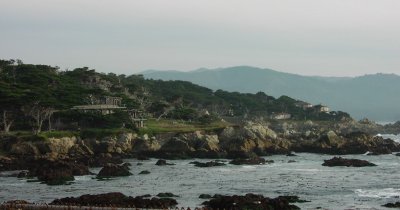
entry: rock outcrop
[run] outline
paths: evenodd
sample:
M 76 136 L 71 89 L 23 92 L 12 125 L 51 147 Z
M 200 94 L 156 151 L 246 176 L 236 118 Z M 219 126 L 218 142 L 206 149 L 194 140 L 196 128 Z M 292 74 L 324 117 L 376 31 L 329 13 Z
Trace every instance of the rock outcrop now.
M 132 175 L 132 174 L 129 167 L 126 163 L 120 165 L 114 164 L 108 163 L 110 164 L 105 165 L 100 171 L 97 176 L 98 179 L 108 178 L 122 176 L 128 176 Z
M 240 196 L 236 195 L 230 196 L 221 196 L 202 203 L 208 208 L 215 209 L 230 209 L 234 210 L 247 209 L 252 209 L 273 210 L 277 209 L 284 210 L 299 210 L 300 208 L 294 205 L 291 205 L 287 199 L 283 198 L 271 198 L 265 197 L 261 195 L 251 194 L 247 194 L 244 196 Z
M 365 160 L 353 159 L 347 159 L 339 157 L 335 157 L 329 160 L 324 160 L 323 166 L 327 166 L 331 167 L 336 166 L 357 167 L 376 166 L 376 165 Z
M 370 135 L 366 133 L 358 132 L 351 133 L 344 135 L 338 135 L 333 131 L 329 131 L 316 140 L 310 140 L 298 141 L 292 150 L 299 152 L 306 152 L 328 154 L 363 154 L 367 152 L 371 152 L 379 154 L 389 154 L 400 150 L 399 144 L 389 139 L 383 139 L 382 137 L 374 136 Z
M 237 165 L 258 165 L 267 163 L 267 162 L 264 158 L 258 157 L 252 157 L 254 158 L 244 159 L 240 159 L 242 158 L 235 159 L 229 162 L 230 164 Z M 274 161 L 268 161 L 268 163 L 272 163 Z
M 394 203 L 388 203 L 383 205 L 384 207 L 389 208 L 400 208 L 400 202 L 396 202 Z
M 169 163 L 167 161 L 163 159 L 159 159 L 156 163 L 155 165 L 160 166 L 173 165 L 175 164 Z
M 203 162 L 193 161 L 195 162 L 190 162 L 190 164 L 192 164 L 197 167 L 211 167 L 222 166 L 226 165 L 226 164 L 219 161 L 215 161 Z
M 85 175 L 89 175 L 90 173 L 89 168 L 81 163 L 76 163 L 75 161 L 61 160 L 57 160 L 53 161 L 45 159 L 41 159 L 43 160 L 38 160 L 32 163 L 29 170 L 29 176 L 37 176 L 38 180 L 50 185 L 62 185 L 74 180 L 74 176 Z
M 116 192 L 112 193 L 108 193 L 95 195 L 83 195 L 79 197 L 69 197 L 65 198 L 57 199 L 50 203 L 50 205 L 68 205 L 89 206 L 93 206 L 125 208 L 134 208 L 157 209 L 168 209 L 177 205 L 177 200 L 170 198 L 155 198 L 147 199 L 141 196 L 135 197 L 127 196 L 121 193 Z

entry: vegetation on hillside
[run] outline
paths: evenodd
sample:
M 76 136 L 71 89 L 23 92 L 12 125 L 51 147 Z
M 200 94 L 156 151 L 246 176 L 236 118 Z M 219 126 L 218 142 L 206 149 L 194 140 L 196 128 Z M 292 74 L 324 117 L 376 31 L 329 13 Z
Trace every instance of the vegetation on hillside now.
M 56 66 L 24 64 L 18 60 L 0 60 L 0 117 L 3 132 L 14 130 L 28 130 L 38 134 L 44 130 L 61 130 L 80 131 L 87 130 L 90 136 L 90 129 L 132 129 L 136 129 L 126 110 L 140 110 L 144 113 L 143 117 L 149 119 L 147 128 L 142 129 L 142 131 L 164 131 L 173 127 L 177 129 L 190 130 L 205 126 L 210 129 L 221 127 L 221 118 L 243 118 L 255 116 L 268 118 L 272 113 L 290 113 L 292 119 L 301 119 L 336 120 L 349 117 L 346 113 L 340 112 L 322 113 L 311 110 L 305 110 L 295 105 L 297 100 L 284 96 L 277 99 L 262 92 L 255 94 L 246 94 L 219 90 L 215 91 L 184 81 L 167 81 L 144 79 L 142 75 L 121 75 L 100 73 L 86 67 L 75 69 L 71 71 L 62 71 Z M 106 96 L 121 97 L 123 109 L 106 115 L 96 112 L 81 112 L 70 108 L 78 105 L 93 104 L 94 100 Z M 176 122 L 180 123 L 171 125 L 166 126 L 166 122 Z M 49 132 L 45 135 L 56 135 L 60 134 Z

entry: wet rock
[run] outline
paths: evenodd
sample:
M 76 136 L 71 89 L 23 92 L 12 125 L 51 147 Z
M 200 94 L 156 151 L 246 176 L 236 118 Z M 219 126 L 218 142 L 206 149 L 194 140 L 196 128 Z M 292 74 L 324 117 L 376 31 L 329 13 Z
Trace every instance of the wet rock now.
M 130 170 L 128 165 L 122 164 L 123 165 L 111 164 L 107 164 L 107 165 L 103 167 L 100 171 L 97 176 L 97 178 L 101 179 L 104 178 L 116 177 L 121 176 L 129 176 L 133 174 L 128 170 Z
M 30 169 L 30 175 L 37 176 L 39 180 L 49 185 L 59 185 L 66 184 L 69 182 L 74 180 L 74 175 L 86 175 L 90 174 L 88 167 L 81 163 L 73 161 L 63 161 L 59 160 L 55 161 L 47 160 L 39 160 L 35 163 L 31 165 L 34 165 Z
M 293 163 L 297 161 L 294 160 L 289 160 L 288 163 Z
M 150 174 L 150 171 L 146 170 L 142 171 L 138 174 L 143 175 Z
M 102 153 L 97 156 L 92 157 L 87 161 L 89 166 L 92 167 L 103 167 L 108 164 L 110 163 L 115 164 L 122 164 L 123 162 L 122 158 L 119 156 L 114 155 L 114 156 L 109 153 Z
M 156 163 L 157 166 L 174 165 L 176 164 L 168 163 L 167 162 L 167 161 L 163 159 L 159 159 Z
M 400 202 L 395 202 L 397 203 L 388 203 L 383 205 L 384 207 L 391 208 L 400 208 Z
M 11 158 L 3 156 L 0 155 L 0 171 L 12 170 L 16 168 L 15 165 L 15 160 Z
M 297 155 L 293 153 L 289 153 L 285 156 L 294 157 L 292 156 L 297 156 Z
M 135 208 L 158 209 L 167 209 L 173 207 L 177 204 L 177 200 L 170 198 L 155 198 L 147 199 L 141 196 L 135 197 L 127 196 L 121 193 L 115 192 L 113 193 L 109 193 L 93 195 L 83 195 L 79 197 L 69 197 L 65 198 L 57 199 L 50 203 L 50 205 L 70 205 L 93 206 L 110 207 L 110 206 L 114 207 L 125 208 Z
M 221 162 L 217 161 L 202 162 L 194 161 L 195 162 L 190 162 L 190 164 L 194 164 L 194 166 L 199 167 L 209 167 L 222 166 L 227 165 Z
M 209 194 L 202 194 L 198 197 L 201 199 L 209 199 L 213 197 Z
M 29 202 L 24 200 L 9 200 L 11 201 L 6 201 L 5 204 L 14 205 L 19 205 L 23 204 L 21 205 L 28 204 L 33 204 Z
M 174 197 L 180 197 L 176 195 L 173 195 L 175 194 L 168 192 L 164 192 L 166 193 L 161 193 L 157 194 L 157 197 L 163 198 Z
M 290 203 L 300 203 L 311 202 L 309 201 L 300 199 L 298 196 L 280 196 L 277 198 L 281 198 L 286 200 Z
M 356 167 L 361 167 L 372 166 L 376 166 L 376 165 L 365 160 L 353 159 L 347 159 L 340 157 L 335 157 L 329 160 L 324 160 L 323 166 L 328 166 L 330 167 L 335 166 L 339 166 Z
M 173 137 L 173 138 L 166 142 L 160 149 L 161 152 L 172 153 L 188 153 L 194 151 L 194 148 L 191 147 L 188 143 L 188 142 L 176 137 Z
M 292 205 L 284 198 L 274 198 L 274 199 L 262 196 L 262 195 L 251 194 L 247 194 L 244 196 L 240 196 L 236 195 L 230 196 L 223 196 L 216 198 L 210 200 L 203 203 L 207 208 L 216 209 L 233 209 L 235 210 L 246 209 L 274 210 L 276 209 L 285 210 L 296 210 L 300 209 L 298 206 Z
M 147 135 L 142 138 L 137 140 L 134 144 L 133 147 L 133 151 L 136 153 L 147 152 L 151 152 L 158 151 L 161 147 L 160 143 L 157 140 L 153 139 L 148 139 Z
M 244 159 L 240 159 L 242 158 L 235 159 L 229 162 L 230 164 L 237 165 L 258 165 L 267 163 L 267 162 L 264 158 L 258 157 L 254 157 L 256 158 Z M 270 162 L 272 161 L 267 161 Z
M 228 151 L 227 158 L 230 159 L 248 159 L 258 157 L 258 155 L 257 154 L 253 152 L 237 151 Z
M 29 171 L 24 170 L 24 171 L 19 172 L 17 175 L 18 178 L 26 178 L 31 176 L 29 172 Z
M 144 195 L 139 196 L 137 197 L 146 198 L 150 198 L 152 196 L 150 194 L 146 194 Z

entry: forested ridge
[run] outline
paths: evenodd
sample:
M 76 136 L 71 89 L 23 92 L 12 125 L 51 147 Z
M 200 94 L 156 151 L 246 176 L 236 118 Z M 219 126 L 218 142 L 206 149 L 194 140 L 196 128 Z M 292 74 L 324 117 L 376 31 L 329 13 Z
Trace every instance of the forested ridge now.
M 93 104 L 96 99 L 106 96 L 122 97 L 122 106 L 127 110 L 135 109 L 144 112 L 146 118 L 179 120 L 189 122 L 208 123 L 226 117 L 246 118 L 255 116 L 268 118 L 273 113 L 290 113 L 292 119 L 297 120 L 311 119 L 320 120 L 338 120 L 349 117 L 347 113 L 339 112 L 321 113 L 310 110 L 304 110 L 300 107 L 296 106 L 297 100 L 286 96 L 275 98 L 262 92 L 254 94 L 234 92 L 229 92 L 222 90 L 214 91 L 210 89 L 184 81 L 167 81 L 146 79 L 140 74 L 126 75 L 117 75 L 113 73 L 100 73 L 87 67 L 77 68 L 73 70 L 61 70 L 56 66 L 25 64 L 19 60 L 0 60 L 0 106 L 2 130 L 6 132 L 13 130 L 31 130 L 35 133 L 39 133 L 45 129 L 54 129 L 69 130 L 85 128 L 113 128 L 118 127 L 135 128 L 123 109 L 107 116 L 99 113 L 84 113 L 70 109 L 78 105 Z

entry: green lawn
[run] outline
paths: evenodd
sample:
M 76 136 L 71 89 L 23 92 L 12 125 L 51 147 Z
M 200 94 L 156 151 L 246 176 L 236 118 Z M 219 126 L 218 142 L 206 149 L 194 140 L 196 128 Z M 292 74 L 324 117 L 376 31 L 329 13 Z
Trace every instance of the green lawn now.
M 154 134 L 172 132 L 183 132 L 181 133 L 199 131 L 197 130 L 209 131 L 221 129 L 231 125 L 233 125 L 226 122 L 217 121 L 207 124 L 202 124 L 190 122 L 181 121 L 177 120 L 169 120 L 163 119 L 158 121 L 154 119 L 149 119 L 149 120 L 145 122 L 145 127 L 140 129 L 139 132 L 141 134 Z

